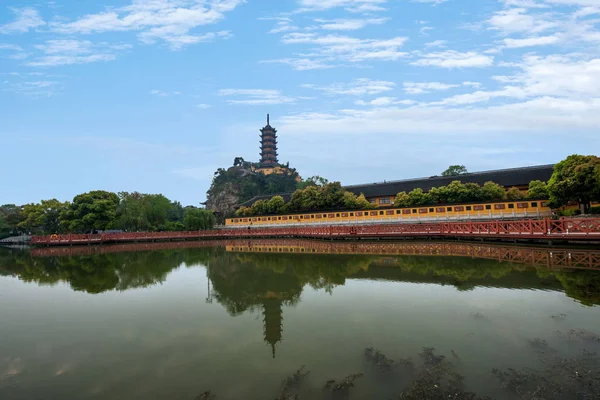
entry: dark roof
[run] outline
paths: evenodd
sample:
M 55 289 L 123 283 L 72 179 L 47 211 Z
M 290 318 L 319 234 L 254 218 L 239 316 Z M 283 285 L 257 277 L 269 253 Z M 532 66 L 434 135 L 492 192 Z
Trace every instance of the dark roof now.
M 426 192 L 434 187 L 446 186 L 453 181 L 458 180 L 464 183 L 475 183 L 481 185 L 488 181 L 492 181 L 504 187 L 523 186 L 527 186 L 531 181 L 535 180 L 548 181 L 552 174 L 554 164 L 536 166 L 469 173 L 457 176 L 434 176 L 427 178 L 421 178 L 356 185 L 343 186 L 345 189 L 358 195 L 362 193 L 367 197 L 393 196 L 402 191 L 409 192 L 414 189 L 419 188 Z
M 550 178 L 553 172 L 553 164 L 545 165 L 468 173 L 457 176 L 434 176 L 427 178 L 421 178 L 353 185 L 344 186 L 344 189 L 358 195 L 362 192 L 367 198 L 387 196 L 393 196 L 402 191 L 409 192 L 414 189 L 420 188 L 424 191 L 427 191 L 434 187 L 438 187 L 447 185 L 453 181 L 458 180 L 464 183 L 476 183 L 482 186 L 485 182 L 492 181 L 504 187 L 523 186 L 528 186 L 531 181 L 536 180 L 547 182 Z M 238 205 L 238 207 L 245 206 L 250 206 L 258 200 L 267 200 L 276 195 L 282 196 L 287 203 L 291 197 L 292 193 L 277 193 L 279 194 L 257 196 L 245 202 Z

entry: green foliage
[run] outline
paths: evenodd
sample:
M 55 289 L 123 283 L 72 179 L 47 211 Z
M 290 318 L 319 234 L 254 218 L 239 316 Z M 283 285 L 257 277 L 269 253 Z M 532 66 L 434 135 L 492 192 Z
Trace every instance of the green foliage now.
M 571 217 L 582 214 L 581 213 L 581 210 L 577 209 L 568 209 L 564 210 L 560 210 L 556 211 L 556 215 L 560 217 Z
M 215 219 L 214 215 L 211 211 L 197 208 L 193 207 L 187 207 L 185 210 L 185 214 L 183 224 L 187 230 L 205 230 L 212 229 L 215 223 Z
M 409 201 L 409 205 L 411 206 L 415 206 L 432 203 L 432 200 L 431 195 L 427 194 L 429 193 L 424 193 L 422 189 L 421 188 L 417 188 L 408 193 Z
M 359 209 L 370 209 L 376 207 L 368 201 L 363 193 L 361 193 L 356 199 L 356 208 Z
M 403 192 L 399 192 L 396 196 L 394 201 L 394 205 L 397 207 L 409 207 L 410 205 L 410 197 L 404 190 Z
M 14 204 L 7 204 L 0 206 L 0 237 L 7 237 L 9 236 L 18 235 L 21 230 L 18 226 L 25 218 L 22 213 L 22 207 Z
M 509 200 L 515 201 L 516 200 L 520 200 L 525 198 L 525 196 L 518 188 L 514 187 L 512 187 L 506 191 L 506 199 Z
M 276 174 L 264 175 L 263 173 L 251 171 L 251 164 L 240 158 L 233 161 L 238 165 L 226 169 L 220 168 L 215 172 L 212 183 L 207 193 L 207 202 L 211 203 L 217 200 L 222 193 L 230 193 L 236 196 L 237 204 L 250 200 L 254 197 L 268 194 L 287 193 L 294 191 L 297 187 L 299 176 L 297 172 L 294 168 L 289 168 L 288 174 Z
M 236 216 L 246 216 L 295 212 L 320 209 L 367 209 L 372 207 L 363 194 L 357 196 L 348 191 L 344 191 L 339 182 L 333 182 L 318 186 L 308 186 L 304 189 L 298 189 L 292 195 L 289 202 L 287 204 L 281 196 L 275 196 L 269 200 L 258 200 L 252 204 L 251 208 L 245 207 L 240 207 L 236 212 Z
M 60 224 L 62 229 L 71 232 L 90 232 L 94 230 L 103 230 L 112 228 L 115 220 L 119 203 L 119 198 L 117 194 L 105 191 L 92 191 L 75 196 L 71 204 L 60 216 Z
M 585 209 L 589 208 L 590 202 L 600 200 L 600 158 L 596 156 L 571 155 L 554 166 L 553 174 L 548 183 L 548 189 L 551 203 L 555 206 L 567 205 L 570 202 L 576 202 L 581 205 L 583 205 Z
M 600 214 L 600 206 L 593 206 L 595 207 L 590 207 L 589 212 L 588 210 L 589 214 L 597 215 Z
M 539 180 L 535 180 L 530 182 L 529 187 L 527 194 L 527 198 L 538 199 L 548 199 L 549 197 L 548 188 L 545 182 Z
M 482 201 L 491 201 L 504 200 L 506 195 L 505 193 L 505 189 L 501 186 L 493 182 L 489 181 L 483 184 L 481 194 L 482 192 Z
M 19 223 L 18 226 L 28 232 L 37 233 L 58 233 L 61 231 L 60 224 L 60 217 L 69 207 L 69 202 L 61 202 L 55 199 L 51 199 L 49 200 L 42 200 L 41 203 L 33 204 L 28 204 L 23 207 L 22 213 L 24 220 Z
M 441 173 L 442 176 L 456 176 L 468 173 L 468 172 L 465 166 L 461 165 L 450 165 L 446 170 Z
M 298 181 L 297 188 L 300 189 L 304 189 L 310 186 L 315 186 L 320 187 L 328 184 L 329 182 L 328 180 L 320 176 L 316 175 L 317 176 L 312 176 L 299 182 Z
M 285 204 L 285 202 L 282 196 L 274 196 L 267 202 L 266 207 L 268 213 L 275 214 L 280 213 L 284 210 Z

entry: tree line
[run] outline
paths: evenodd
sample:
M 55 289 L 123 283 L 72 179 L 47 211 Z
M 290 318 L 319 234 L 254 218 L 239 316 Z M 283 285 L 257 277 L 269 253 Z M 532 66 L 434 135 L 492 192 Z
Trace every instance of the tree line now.
M 10 204 L 0 206 L 0 238 L 18 234 L 89 233 L 110 230 L 135 231 L 174 231 L 211 229 L 215 223 L 215 218 L 211 211 L 191 206 L 183 207 L 179 202 L 170 200 L 162 194 L 145 194 L 137 192 L 122 192 L 116 193 L 98 190 L 76 195 L 72 201 L 62 202 L 55 199 L 43 200 L 38 203 L 32 203 L 21 206 Z
M 528 190 L 524 193 L 515 187 L 506 189 L 500 185 L 490 181 L 480 185 L 473 183 L 463 183 L 458 179 L 445 186 L 435 187 L 426 192 L 419 188 L 406 192 L 396 194 L 393 205 L 397 207 L 408 207 L 426 205 L 497 201 L 505 200 L 514 201 L 525 199 L 547 199 L 550 207 L 556 209 L 569 204 L 579 204 L 582 212 L 600 214 L 600 207 L 590 207 L 592 202 L 600 202 L 600 158 L 596 156 L 571 155 L 554 166 L 553 174 L 547 183 L 537 180 L 530 182 Z M 258 200 L 249 207 L 240 207 L 235 214 L 241 217 L 268 214 L 281 214 L 305 211 L 332 209 L 367 209 L 375 207 L 362 194 L 358 195 L 344 190 L 339 182 L 328 183 L 324 178 L 317 179 L 313 177 L 306 181 L 305 188 L 296 190 L 286 204 L 282 196 L 275 196 L 268 200 Z M 459 165 L 453 165 L 443 172 L 442 176 L 459 176 L 467 173 L 466 167 Z M 575 214 L 577 210 L 568 210 Z
M 358 197 L 353 193 L 343 189 L 340 182 L 335 182 L 327 183 L 323 181 L 318 182 L 314 181 L 312 185 L 306 187 L 295 191 L 288 202 L 286 203 L 281 195 L 275 196 L 268 200 L 259 200 L 253 203 L 251 207 L 240 207 L 236 212 L 236 216 L 249 216 L 267 214 L 282 214 L 320 209 L 367 209 L 375 207 L 365 197 L 362 193 Z

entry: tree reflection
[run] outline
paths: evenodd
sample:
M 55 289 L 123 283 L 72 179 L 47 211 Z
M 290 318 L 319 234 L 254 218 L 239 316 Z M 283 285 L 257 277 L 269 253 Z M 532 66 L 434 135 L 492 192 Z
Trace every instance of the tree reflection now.
M 14 249 L 0 248 L 0 275 L 14 275 L 25 281 L 45 285 L 53 285 L 59 282 L 66 282 L 75 290 L 94 294 L 114 290 L 120 291 L 151 286 L 164 282 L 170 272 L 182 265 L 193 266 L 198 264 L 208 266 L 208 276 L 213 285 L 214 298 L 225 307 L 231 315 L 237 315 L 251 309 L 265 309 L 265 302 L 277 300 L 283 306 L 296 304 L 305 285 L 332 293 L 336 286 L 345 284 L 346 279 L 379 279 L 392 281 L 451 285 L 460 290 L 470 290 L 479 286 L 557 290 L 562 290 L 570 297 L 588 306 L 600 304 L 600 271 L 553 269 L 472 257 L 358 254 L 354 255 L 343 254 L 281 253 L 277 246 L 270 247 L 267 252 L 226 251 L 222 246 L 168 249 L 148 251 L 101 252 L 75 256 L 34 257 L 30 251 Z M 275 314 L 276 305 L 270 303 L 268 315 Z M 328 244 L 335 253 L 336 246 Z

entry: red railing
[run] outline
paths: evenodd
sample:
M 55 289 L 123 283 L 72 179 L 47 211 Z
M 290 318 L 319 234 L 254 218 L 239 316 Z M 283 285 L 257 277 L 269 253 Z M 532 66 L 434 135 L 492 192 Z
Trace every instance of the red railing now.
M 361 225 L 344 225 L 289 227 L 255 228 L 251 229 L 235 228 L 200 231 L 172 232 L 141 232 L 94 234 L 77 234 L 38 236 L 32 236 L 31 245 L 63 245 L 159 241 L 197 239 L 241 238 L 286 237 L 322 238 L 383 237 L 477 237 L 551 239 L 586 240 L 600 240 L 600 218 L 563 218 L 558 220 L 543 219 L 533 220 L 469 222 L 409 223 Z

